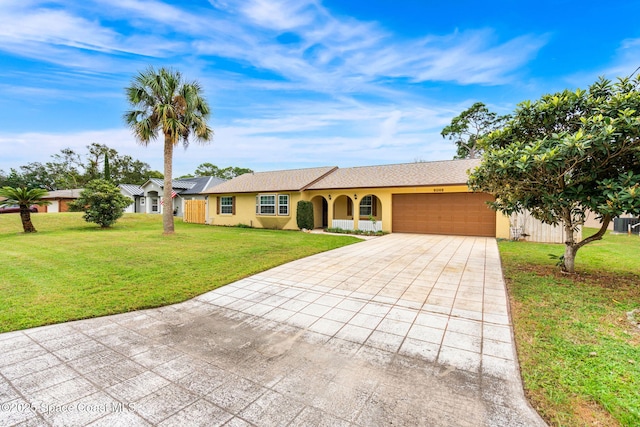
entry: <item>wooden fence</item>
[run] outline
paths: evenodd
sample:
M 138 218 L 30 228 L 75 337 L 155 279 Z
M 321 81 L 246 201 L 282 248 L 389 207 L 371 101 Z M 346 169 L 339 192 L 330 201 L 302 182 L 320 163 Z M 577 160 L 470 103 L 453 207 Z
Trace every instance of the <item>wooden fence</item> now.
M 206 224 L 206 201 L 202 200 L 185 200 L 185 210 L 183 218 L 184 223 L 185 222 L 191 223 Z
M 510 217 L 511 231 L 511 239 L 520 239 L 532 242 L 549 243 L 564 243 L 567 239 L 563 225 L 554 226 L 545 224 L 538 220 L 533 218 L 527 210 L 526 212 L 514 214 Z M 574 233 L 574 239 L 578 242 L 582 240 L 582 228 L 580 225 Z

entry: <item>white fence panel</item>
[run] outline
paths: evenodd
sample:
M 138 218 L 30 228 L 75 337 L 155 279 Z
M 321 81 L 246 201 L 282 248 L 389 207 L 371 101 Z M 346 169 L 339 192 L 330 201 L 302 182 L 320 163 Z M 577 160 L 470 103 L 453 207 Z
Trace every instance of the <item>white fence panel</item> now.
M 510 217 L 511 229 L 511 239 L 520 239 L 532 242 L 547 243 L 563 243 L 567 240 L 563 225 L 552 226 L 544 223 L 530 216 L 529 211 L 524 213 L 514 214 Z M 573 234 L 576 241 L 582 241 L 582 226 Z
M 376 221 L 364 220 L 360 220 L 358 223 L 358 227 L 360 230 L 367 231 L 374 231 L 372 232 L 382 231 L 382 221 Z
M 345 230 L 353 230 L 354 228 L 354 221 L 350 220 L 334 219 L 332 222 L 332 227 L 335 228 L 339 228 Z

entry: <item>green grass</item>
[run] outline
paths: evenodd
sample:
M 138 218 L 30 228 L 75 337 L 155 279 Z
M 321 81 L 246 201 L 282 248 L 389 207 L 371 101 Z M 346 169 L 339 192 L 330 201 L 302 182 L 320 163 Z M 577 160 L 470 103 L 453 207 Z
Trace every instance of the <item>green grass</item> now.
M 297 232 L 197 225 L 176 220 L 176 235 L 163 236 L 160 215 L 126 214 L 110 229 L 101 229 L 94 224 L 87 223 L 76 213 L 31 215 L 38 233 L 23 234 L 18 214 L 0 215 L 0 246 L 2 250 L 0 261 L 0 333 L 36 326 L 166 305 L 186 300 L 210 290 L 289 261 L 359 241 L 355 237 L 321 235 Z
M 533 405 L 550 424 L 558 426 L 640 426 L 640 330 L 628 321 L 626 313 L 640 307 L 640 238 L 636 235 L 613 235 L 608 233 L 603 240 L 584 246 L 576 256 L 576 276 L 562 274 L 548 254 L 562 255 L 565 245 L 554 245 L 504 241 L 499 243 L 509 292 L 517 346 L 526 391 Z M 585 237 L 596 231 L 587 229 Z

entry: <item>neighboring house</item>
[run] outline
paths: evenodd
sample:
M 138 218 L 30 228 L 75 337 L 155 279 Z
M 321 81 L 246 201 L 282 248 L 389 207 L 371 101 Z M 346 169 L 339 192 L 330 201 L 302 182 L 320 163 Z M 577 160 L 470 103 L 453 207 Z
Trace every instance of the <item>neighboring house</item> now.
M 597 214 L 591 211 L 587 211 L 587 216 L 584 223 L 584 227 L 601 228 L 603 222 L 597 219 Z M 612 218 L 611 222 L 608 225 L 608 230 L 614 230 L 614 224 L 615 218 Z M 617 218 L 634 218 L 634 216 L 630 214 L 624 214 Z
M 346 229 L 379 230 L 390 232 L 445 234 L 509 238 L 509 218 L 489 209 L 486 202 L 494 199 L 489 194 L 472 192 L 467 185 L 468 171 L 481 163 L 476 159 L 458 160 L 346 168 L 326 167 L 245 174 L 206 190 L 209 195 L 208 223 L 218 225 L 247 225 L 260 228 L 297 229 L 296 210 L 298 200 L 312 201 L 314 208 L 314 220 L 316 228 L 331 227 Z
M 137 185 L 131 184 L 121 184 L 117 187 L 119 187 L 122 194 L 131 199 L 134 202 L 124 209 L 124 213 L 138 213 L 145 212 L 145 205 L 144 192 L 143 188 Z
M 67 190 L 60 190 L 50 191 L 43 199 L 51 202 L 51 204 L 44 206 L 39 206 L 38 209 L 39 212 L 55 213 L 60 212 L 68 212 L 69 208 L 68 204 L 78 199 L 83 189 L 69 189 Z
M 174 215 L 182 217 L 185 210 L 185 202 L 188 200 L 207 200 L 208 196 L 202 193 L 206 189 L 226 181 L 216 177 L 208 177 L 198 177 L 181 179 L 172 181 L 172 190 Z M 164 183 L 163 179 L 152 178 L 137 189 L 130 185 L 124 185 L 126 189 L 120 186 L 122 193 L 135 199 L 139 199 L 138 209 L 136 212 L 156 214 L 163 213 L 163 193 Z M 140 195 L 133 195 L 136 191 Z

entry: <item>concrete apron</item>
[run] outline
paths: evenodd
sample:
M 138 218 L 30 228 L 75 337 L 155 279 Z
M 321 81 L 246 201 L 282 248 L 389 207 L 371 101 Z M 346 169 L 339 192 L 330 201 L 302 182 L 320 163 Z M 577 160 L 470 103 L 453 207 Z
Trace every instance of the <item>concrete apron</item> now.
M 184 303 L 166 307 L 15 332 L 0 335 L 0 425 L 246 426 L 371 426 L 384 425 L 431 426 L 545 426 L 523 397 L 497 246 L 494 239 L 467 237 L 393 234 L 299 260 L 231 284 Z

